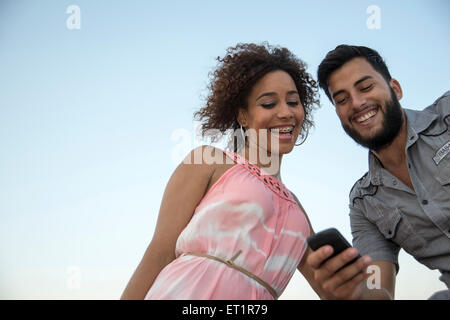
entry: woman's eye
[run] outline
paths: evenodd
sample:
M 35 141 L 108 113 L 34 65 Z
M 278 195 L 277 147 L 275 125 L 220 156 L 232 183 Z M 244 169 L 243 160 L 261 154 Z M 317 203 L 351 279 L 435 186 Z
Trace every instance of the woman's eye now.
M 266 104 L 261 104 L 262 107 L 267 108 L 272 108 L 277 104 L 273 103 L 268 103 Z
M 297 101 L 290 101 L 292 102 L 287 102 L 287 104 L 291 106 L 295 106 L 299 105 L 299 102 Z

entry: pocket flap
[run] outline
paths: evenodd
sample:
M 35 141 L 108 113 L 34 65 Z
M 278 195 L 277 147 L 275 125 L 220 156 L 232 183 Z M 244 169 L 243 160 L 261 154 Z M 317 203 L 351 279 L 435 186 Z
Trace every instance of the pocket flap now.
M 395 236 L 398 224 L 402 218 L 402 216 L 398 208 L 396 208 L 391 211 L 387 212 L 386 211 L 384 218 L 379 220 L 377 223 L 378 228 L 382 234 L 383 234 L 386 239 L 391 239 Z

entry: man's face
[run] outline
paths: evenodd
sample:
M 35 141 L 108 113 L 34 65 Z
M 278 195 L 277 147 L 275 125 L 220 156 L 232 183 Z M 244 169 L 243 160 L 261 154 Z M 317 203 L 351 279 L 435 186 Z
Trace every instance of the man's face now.
M 374 151 L 378 151 L 384 147 L 388 146 L 398 134 L 403 123 L 403 115 L 401 107 L 398 100 L 401 96 L 401 89 L 399 83 L 393 78 L 389 85 L 384 78 L 363 58 L 354 58 L 330 75 L 328 89 L 331 97 L 336 108 L 336 112 L 346 133 L 351 137 L 359 144 Z

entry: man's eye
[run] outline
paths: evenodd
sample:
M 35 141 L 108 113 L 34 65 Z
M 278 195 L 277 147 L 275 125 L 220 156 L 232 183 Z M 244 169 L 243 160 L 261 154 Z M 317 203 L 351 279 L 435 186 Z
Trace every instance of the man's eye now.
M 363 91 L 368 91 L 372 86 L 372 84 L 371 84 L 367 86 L 366 86 L 361 89 Z
M 345 98 L 340 99 L 336 100 L 336 104 L 341 104 L 346 103 L 344 102 L 348 99 Z

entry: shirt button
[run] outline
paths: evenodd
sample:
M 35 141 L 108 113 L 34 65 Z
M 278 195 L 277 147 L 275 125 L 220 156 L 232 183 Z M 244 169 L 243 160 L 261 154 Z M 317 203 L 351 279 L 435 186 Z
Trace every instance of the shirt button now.
M 397 185 L 397 180 L 393 179 L 392 183 L 394 184 L 392 185 Z
M 426 205 L 427 203 L 428 205 L 428 201 L 426 200 L 422 200 L 422 204 Z

